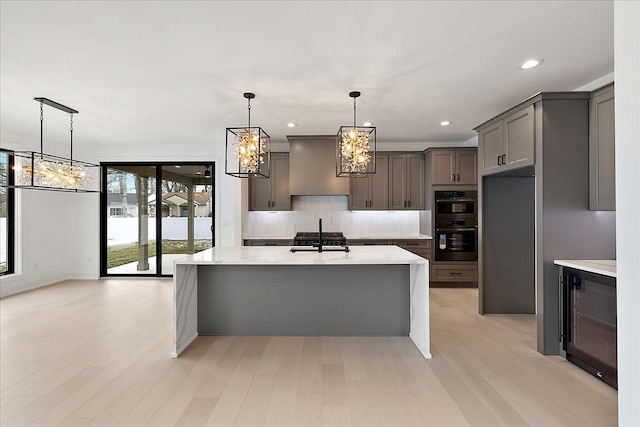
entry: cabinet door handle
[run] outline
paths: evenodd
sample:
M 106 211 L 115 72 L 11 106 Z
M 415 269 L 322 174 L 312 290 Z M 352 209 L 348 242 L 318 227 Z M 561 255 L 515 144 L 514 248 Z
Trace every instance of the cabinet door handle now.
M 452 174 L 452 181 L 456 181 L 456 174 Z
M 502 156 L 500 155 L 498 156 L 497 157 L 497 165 L 500 166 L 501 164 L 501 158 Z
M 502 157 L 502 165 L 506 165 L 506 154 L 503 154 Z
M 462 275 L 462 272 L 455 272 L 452 271 L 451 270 L 450 275 L 454 275 L 459 276 L 457 275 Z
M 411 200 L 410 200 L 408 201 L 407 202 L 407 207 L 411 207 Z
M 460 174 L 457 174 L 457 180 L 459 183 L 460 179 Z

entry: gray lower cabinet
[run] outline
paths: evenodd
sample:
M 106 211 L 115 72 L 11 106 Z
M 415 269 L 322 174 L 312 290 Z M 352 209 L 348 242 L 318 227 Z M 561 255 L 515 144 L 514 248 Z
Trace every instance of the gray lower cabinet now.
M 244 239 L 244 246 L 293 246 L 293 241 L 285 239 Z
M 432 240 L 428 239 L 404 239 L 400 240 L 396 240 L 394 244 L 404 249 L 426 259 L 431 260 L 431 256 Z
M 249 178 L 249 211 L 284 211 L 291 210 L 291 198 L 289 186 L 289 154 L 285 153 L 271 153 L 271 166 L 269 178 Z
M 478 281 L 478 271 L 477 264 L 474 262 L 467 263 L 463 262 L 448 263 L 438 262 L 432 264 L 430 282 L 436 282 L 455 283 L 459 282 L 470 283 L 474 283 Z
M 431 173 L 431 185 L 448 185 L 452 184 L 473 185 L 477 184 L 477 148 L 470 148 L 468 149 L 429 149 L 427 152 L 427 164 L 430 165 Z
M 478 128 L 478 153 L 480 160 L 480 175 L 487 175 L 533 165 L 535 157 L 534 105 L 528 105 L 495 122 L 483 125 Z
M 364 177 L 350 178 L 349 210 L 387 210 L 389 207 L 389 185 L 388 158 L 388 154 L 376 154 L 376 173 Z
M 367 246 L 394 245 L 413 253 L 426 259 L 431 260 L 432 239 L 350 239 L 346 242 L 350 246 Z
M 425 186 L 424 157 L 422 153 L 413 153 L 409 154 L 389 154 L 389 210 L 423 210 L 425 206 Z
M 615 117 L 614 94 L 614 85 L 610 84 L 594 92 L 590 100 L 589 141 L 589 210 L 615 210 Z

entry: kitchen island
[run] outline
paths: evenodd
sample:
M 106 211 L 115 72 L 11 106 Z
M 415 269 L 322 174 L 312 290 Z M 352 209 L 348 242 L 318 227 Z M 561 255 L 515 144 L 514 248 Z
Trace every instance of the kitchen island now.
M 172 356 L 177 357 L 200 335 L 275 335 L 364 336 L 409 336 L 425 358 L 431 358 L 429 338 L 429 297 L 428 260 L 395 246 L 378 246 L 374 247 L 351 247 L 349 252 L 305 252 L 291 253 L 288 247 L 230 247 L 212 248 L 174 261 L 174 347 Z

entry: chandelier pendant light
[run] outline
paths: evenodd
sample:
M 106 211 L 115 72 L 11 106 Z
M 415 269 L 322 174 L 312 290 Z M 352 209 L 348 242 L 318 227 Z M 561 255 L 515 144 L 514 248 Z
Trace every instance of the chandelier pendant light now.
M 75 192 L 99 192 L 99 174 L 100 166 L 98 165 L 73 159 L 73 115 L 78 113 L 78 111 L 46 98 L 38 97 L 33 99 L 40 103 L 40 152 L 28 151 L 18 151 L 13 153 L 13 170 L 15 174 L 14 184 L 10 187 L 20 189 L 36 189 Z M 44 136 L 44 119 L 43 108 L 45 104 L 52 107 L 70 114 L 70 159 L 44 153 L 43 146 Z
M 337 134 L 336 173 L 338 177 L 362 177 L 376 173 L 376 128 L 372 126 L 357 126 L 356 105 L 356 98 L 360 96 L 360 92 L 356 91 L 352 91 L 348 95 L 353 98 L 354 107 L 353 120 L 353 126 L 341 126 Z
M 270 136 L 260 127 L 251 127 L 251 99 L 255 99 L 255 94 L 248 92 L 243 94 L 248 103 L 248 123 L 247 127 L 226 128 L 226 146 L 225 173 L 232 176 L 240 178 L 269 178 L 270 164 Z

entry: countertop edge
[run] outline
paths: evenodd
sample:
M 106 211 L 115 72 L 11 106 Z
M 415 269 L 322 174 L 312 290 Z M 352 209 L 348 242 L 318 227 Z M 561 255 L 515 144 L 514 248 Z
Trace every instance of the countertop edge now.
M 593 273 L 616 278 L 616 260 L 554 260 L 554 264 Z

